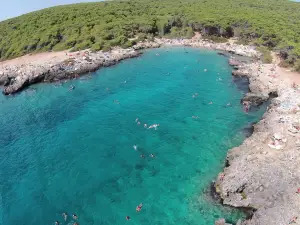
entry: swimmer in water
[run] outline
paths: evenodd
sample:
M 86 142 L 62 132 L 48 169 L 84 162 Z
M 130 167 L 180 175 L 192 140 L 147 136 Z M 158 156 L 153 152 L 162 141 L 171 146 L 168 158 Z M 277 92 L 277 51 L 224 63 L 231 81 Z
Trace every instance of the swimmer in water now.
M 140 125 L 142 123 L 139 122 L 136 124 Z
M 136 207 L 136 211 L 139 212 L 143 209 L 142 208 L 143 204 L 141 203 Z
M 204 69 L 204 72 L 207 72 L 207 69 Z
M 133 147 L 136 152 L 137 150 L 137 145 L 134 145 Z
M 250 102 L 246 101 L 244 101 L 243 104 L 244 108 L 244 112 L 247 113 L 249 112 L 250 106 Z
M 124 81 L 124 84 L 128 83 L 126 82 L 128 81 Z
M 72 215 L 72 216 L 74 220 L 77 220 L 78 218 L 79 217 L 75 214 Z
M 62 215 L 65 221 L 67 220 L 67 213 L 62 213 Z
M 195 95 L 192 95 L 192 98 L 195 98 Z
M 231 106 L 231 103 L 229 103 L 225 106 Z
M 143 154 L 140 155 L 141 158 L 145 158 L 145 155 Z
M 147 124 L 144 124 L 144 128 L 147 128 Z
M 156 131 L 157 127 L 161 126 L 159 124 L 155 124 L 148 127 L 150 128 L 147 129 L 151 129 L 154 128 Z
M 139 119 L 137 117 L 135 121 L 137 123 Z
M 153 158 L 156 156 L 154 154 L 150 154 L 150 157 Z
M 60 223 L 57 221 L 55 221 L 55 225 L 59 225 Z
M 130 216 L 126 216 L 126 219 L 127 221 L 131 219 Z
M 213 102 L 209 102 L 209 104 L 213 104 Z
M 247 113 L 249 112 L 249 105 L 245 105 L 244 108 L 244 112 Z
M 71 91 L 75 89 L 75 86 L 71 85 L 69 89 L 69 91 Z

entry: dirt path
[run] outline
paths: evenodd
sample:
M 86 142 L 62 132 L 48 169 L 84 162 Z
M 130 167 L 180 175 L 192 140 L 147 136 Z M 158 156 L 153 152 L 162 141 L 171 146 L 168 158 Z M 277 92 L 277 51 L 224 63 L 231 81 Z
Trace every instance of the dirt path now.
M 278 74 L 281 78 L 281 79 L 285 80 L 289 79 L 287 80 L 292 83 L 297 83 L 295 84 L 300 85 L 300 73 L 295 72 L 290 69 L 292 68 L 283 68 L 278 66 L 280 62 L 280 59 L 278 55 L 277 56 L 275 52 L 272 52 L 273 62 L 273 63 L 277 65 L 276 68 L 276 74 Z
M 26 55 L 18 58 L 13 59 L 0 62 L 0 67 L 11 66 L 18 66 L 26 64 L 42 64 L 46 62 L 53 63 L 53 62 L 62 61 L 68 58 L 70 56 L 66 55 L 66 52 L 68 51 L 62 51 L 60 52 L 49 52 L 33 54 Z

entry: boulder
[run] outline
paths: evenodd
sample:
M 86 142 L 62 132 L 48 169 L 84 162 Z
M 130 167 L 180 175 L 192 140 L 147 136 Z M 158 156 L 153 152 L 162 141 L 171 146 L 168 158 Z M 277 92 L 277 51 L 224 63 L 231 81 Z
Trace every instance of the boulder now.
M 232 73 L 233 76 L 248 76 L 249 74 L 250 73 L 246 70 L 243 70 L 239 69 L 237 70 L 233 70 Z
M 229 65 L 233 66 L 237 66 L 242 65 L 242 62 L 238 60 L 236 60 L 232 58 L 230 58 L 228 62 L 229 64 Z
M 260 105 L 264 102 L 268 100 L 269 96 L 261 95 L 263 94 L 251 93 L 247 93 L 243 98 L 241 101 L 243 102 L 246 101 L 251 102 L 252 105 L 256 105 L 256 106 Z

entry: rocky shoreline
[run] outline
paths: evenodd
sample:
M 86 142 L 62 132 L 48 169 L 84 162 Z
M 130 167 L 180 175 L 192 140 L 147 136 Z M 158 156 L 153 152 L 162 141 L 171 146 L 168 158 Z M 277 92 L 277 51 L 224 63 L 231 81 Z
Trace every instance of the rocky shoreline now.
M 71 53 L 65 52 L 65 57 L 51 61 L 47 61 L 39 63 L 35 62 L 26 63 L 18 65 L 8 65 L 0 66 L 0 85 L 3 85 L 3 94 L 8 95 L 13 94 L 20 91 L 26 87 L 39 82 L 55 82 L 66 79 L 72 79 L 84 74 L 95 71 L 100 68 L 113 65 L 122 60 L 129 58 L 137 57 L 141 54 L 140 49 L 153 48 L 157 48 L 161 46 L 187 46 L 200 48 L 220 50 L 240 55 L 252 57 L 259 57 L 259 54 L 252 47 L 233 44 L 235 43 L 223 43 L 219 44 L 204 40 L 200 38 L 195 38 L 191 39 L 156 39 L 150 42 L 147 41 L 139 43 L 131 48 L 127 49 L 115 48 L 109 52 L 92 52 L 88 50 L 79 52 Z
M 250 92 L 244 97 L 243 101 L 249 101 L 253 104 L 259 105 L 270 98 L 273 98 L 269 107 L 260 122 L 254 125 L 254 132 L 241 146 L 231 149 L 227 155 L 224 172 L 220 173 L 215 184 L 216 190 L 220 195 L 224 204 L 236 207 L 252 208 L 254 212 L 251 219 L 238 223 L 241 225 L 265 225 L 269 224 L 276 225 L 287 224 L 291 223 L 300 224 L 300 222 L 297 218 L 300 214 L 300 188 L 300 170 L 298 166 L 300 162 L 300 90 L 296 84 L 279 74 L 278 67 L 274 64 L 261 64 L 255 61 L 255 63 L 235 65 L 237 70 L 233 71 L 233 76 L 247 76 L 250 84 Z M 219 221 L 215 224 L 221 224 L 226 221 Z
M 125 50 L 119 49 L 108 54 L 102 53 L 93 53 L 86 51 L 81 54 L 75 54 L 70 57 L 66 60 L 54 63 L 32 64 L 28 64 L 16 66 L 11 66 L 3 68 L 0 72 L 0 85 L 4 85 L 3 94 L 7 95 L 15 93 L 32 84 L 42 82 L 54 82 L 65 79 L 70 79 L 75 78 L 82 74 L 95 71 L 101 67 L 111 66 L 115 64 L 119 61 L 124 59 L 136 57 L 140 55 L 140 53 L 136 51 L 132 50 Z
M 250 208 L 254 210 L 252 218 L 248 220 L 239 222 L 240 225 L 275 225 L 288 224 L 291 220 L 300 215 L 300 194 L 296 193 L 300 185 L 300 138 L 300 90 L 282 75 L 275 64 L 261 64 L 257 59 L 261 56 L 255 49 L 249 46 L 238 45 L 233 43 L 214 43 L 197 37 L 189 40 L 181 39 L 172 40 L 166 39 L 156 39 L 152 42 L 142 42 L 129 49 L 116 48 L 107 53 L 101 52 L 92 53 L 88 51 L 73 53 L 64 59 L 51 62 L 4 66 L 0 70 L 0 85 L 4 85 L 3 93 L 7 95 L 15 93 L 34 83 L 43 82 L 53 82 L 65 79 L 71 79 L 83 74 L 97 70 L 101 67 L 115 65 L 119 60 L 140 56 L 140 49 L 174 45 L 218 50 L 256 59 L 249 63 L 244 63 L 234 58 L 230 58 L 229 62 L 234 68 L 232 76 L 244 76 L 248 78 L 250 92 L 241 100 L 257 106 L 269 99 L 274 98 L 260 122 L 254 125 L 254 132 L 241 146 L 231 149 L 228 153 L 224 172 L 220 173 L 215 184 L 216 191 L 220 194 L 223 203 L 235 207 Z M 224 220 L 218 220 L 216 224 L 226 224 Z M 300 220 L 295 220 L 296 224 L 300 224 Z

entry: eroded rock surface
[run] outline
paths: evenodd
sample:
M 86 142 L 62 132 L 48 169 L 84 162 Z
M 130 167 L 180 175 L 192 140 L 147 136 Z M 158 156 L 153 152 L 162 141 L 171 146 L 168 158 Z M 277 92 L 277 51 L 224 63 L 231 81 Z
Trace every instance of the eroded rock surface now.
M 227 156 L 227 166 L 224 170 L 224 172 L 219 174 L 216 184 L 216 189 L 221 195 L 224 204 L 236 207 L 250 207 L 255 209 L 252 219 L 242 222 L 245 225 L 281 225 L 288 224 L 294 219 L 295 224 L 300 224 L 300 219 L 296 219 L 300 214 L 300 194 L 297 193 L 300 185 L 300 89 L 279 74 L 275 65 L 262 65 L 257 63 L 240 66 L 242 71 L 248 71 L 247 77 L 249 77 L 251 93 L 245 97 L 246 100 L 257 102 L 256 97 L 261 96 L 261 100 L 269 95 L 276 93 L 279 97 L 273 99 L 271 104 L 268 108 L 261 121 L 254 126 L 254 132 L 252 136 L 244 141 L 241 146 L 231 149 Z

